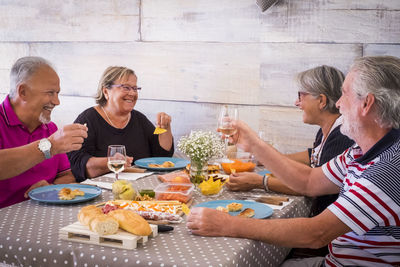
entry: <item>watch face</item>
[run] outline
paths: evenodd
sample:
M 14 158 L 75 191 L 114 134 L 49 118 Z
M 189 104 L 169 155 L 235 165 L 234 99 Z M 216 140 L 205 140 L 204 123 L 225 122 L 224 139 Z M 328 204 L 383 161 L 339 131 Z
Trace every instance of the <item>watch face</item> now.
M 49 150 L 51 148 L 51 144 L 50 141 L 49 141 L 46 139 L 42 139 L 39 144 L 40 149 L 43 151 Z

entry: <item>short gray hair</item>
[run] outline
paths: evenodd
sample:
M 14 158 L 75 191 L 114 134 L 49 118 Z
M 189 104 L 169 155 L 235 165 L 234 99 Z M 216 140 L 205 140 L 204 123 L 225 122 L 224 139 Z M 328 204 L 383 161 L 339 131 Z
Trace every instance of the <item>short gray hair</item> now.
M 382 127 L 390 127 L 398 129 L 400 125 L 400 59 L 392 56 L 370 56 L 356 59 L 351 67 L 350 71 L 355 73 L 355 75 L 352 88 L 360 99 L 365 98 L 369 93 L 374 95 L 377 109 L 376 112 L 377 117 L 376 121 Z
M 54 69 L 50 62 L 49 62 L 43 58 L 39 57 L 27 56 L 29 57 L 23 57 L 18 59 L 14 64 L 11 69 L 10 76 L 10 89 L 9 94 L 10 98 L 15 98 L 17 94 L 17 89 L 19 85 L 23 82 L 27 81 L 38 69 L 44 66 L 48 66 Z
M 321 94 L 325 95 L 327 99 L 327 104 L 324 109 L 330 112 L 335 114 L 339 112 L 335 104 L 341 96 L 341 88 L 345 77 L 343 73 L 339 70 L 335 68 L 330 66 L 323 65 L 302 72 L 297 75 L 297 80 L 301 88 L 301 91 L 309 93 L 313 96 L 317 97 Z

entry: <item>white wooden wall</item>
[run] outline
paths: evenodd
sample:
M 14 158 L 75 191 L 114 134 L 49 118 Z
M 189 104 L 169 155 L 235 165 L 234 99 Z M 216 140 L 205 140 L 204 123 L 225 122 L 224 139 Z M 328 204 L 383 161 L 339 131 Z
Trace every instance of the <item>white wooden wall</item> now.
M 39 55 L 53 62 L 61 78 L 61 105 L 53 111 L 53 120 L 59 125 L 71 123 L 80 112 L 94 104 L 93 97 L 101 74 L 108 65 L 126 65 L 138 73 L 139 85 L 143 87 L 136 109 L 142 111 L 153 121 L 157 112 L 164 111 L 173 116 L 173 131 L 176 139 L 194 129 L 215 129 L 218 111 L 222 104 L 238 105 L 240 112 L 240 117 L 251 125 L 254 130 L 264 130 L 280 150 L 287 152 L 299 151 L 311 145 L 316 127 L 302 124 L 302 112 L 293 106 L 297 93 L 297 88 L 293 78 L 300 71 L 323 64 L 332 65 L 346 72 L 354 58 L 364 55 L 392 55 L 400 57 L 400 0 L 281 0 L 263 14 L 253 0 L 84 0 L 0 0 L 0 100 L 3 100 L 9 89 L 9 69 L 18 57 L 29 55 Z

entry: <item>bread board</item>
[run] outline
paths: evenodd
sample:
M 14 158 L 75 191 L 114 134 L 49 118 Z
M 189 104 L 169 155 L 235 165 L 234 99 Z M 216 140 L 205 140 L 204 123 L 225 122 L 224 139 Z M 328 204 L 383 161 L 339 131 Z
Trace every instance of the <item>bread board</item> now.
M 158 229 L 157 225 L 150 224 L 153 233 L 149 236 L 137 236 L 120 229 L 119 229 L 117 233 L 112 235 L 106 235 L 102 236 L 92 231 L 90 231 L 88 227 L 83 225 L 79 222 L 74 223 L 60 229 L 59 232 L 59 238 L 67 241 L 84 243 L 89 244 L 105 246 L 118 248 L 132 250 L 136 248 L 139 242 L 143 244 L 147 242 L 149 237 L 152 238 L 156 237 L 158 234 Z

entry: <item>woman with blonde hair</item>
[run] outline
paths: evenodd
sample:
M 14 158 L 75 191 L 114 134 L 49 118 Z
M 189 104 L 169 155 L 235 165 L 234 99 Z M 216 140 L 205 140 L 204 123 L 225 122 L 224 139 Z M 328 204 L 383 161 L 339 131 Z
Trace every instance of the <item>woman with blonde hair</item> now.
M 115 66 L 106 68 L 99 82 L 96 98 L 97 105 L 86 110 L 79 115 L 75 121 L 77 123 L 86 124 L 88 128 L 88 136 L 80 150 L 72 152 L 68 154 L 72 171 L 78 181 L 98 176 L 109 172 L 107 165 L 107 153 L 108 145 L 125 145 L 127 156 L 127 165 L 130 166 L 133 160 L 149 157 L 164 156 L 168 157 L 173 155 L 174 151 L 173 142 L 173 138 L 171 130 L 171 118 L 168 114 L 161 112 L 157 114 L 157 126 L 163 128 L 167 131 L 158 135 L 154 135 L 155 126 L 140 112 L 134 109 L 136 103 L 138 98 L 138 91 L 142 90 L 137 85 L 137 77 L 133 70 L 125 67 Z

